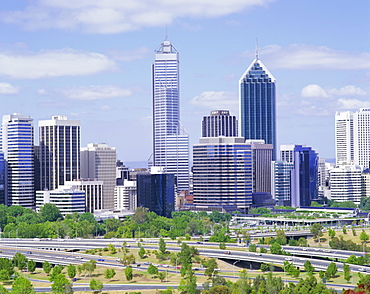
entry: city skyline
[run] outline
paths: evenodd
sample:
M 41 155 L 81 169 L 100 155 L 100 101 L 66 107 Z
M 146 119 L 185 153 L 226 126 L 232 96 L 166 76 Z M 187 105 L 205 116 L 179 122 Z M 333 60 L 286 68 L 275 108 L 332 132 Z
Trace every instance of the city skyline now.
M 81 147 L 93 142 L 102 142 L 117 148 L 118 158 L 124 161 L 144 161 L 150 156 L 152 148 L 151 69 L 155 49 L 166 37 L 166 23 L 168 28 L 168 37 L 180 52 L 181 120 L 190 136 L 190 147 L 200 138 L 202 117 L 214 109 L 228 109 L 232 115 L 238 115 L 238 80 L 255 56 L 255 38 L 258 37 L 259 57 L 277 80 L 277 145 L 294 143 L 310 145 L 323 157 L 334 158 L 334 111 L 355 111 L 362 107 L 369 107 L 370 56 L 368 36 L 370 3 L 347 4 L 343 1 L 312 1 L 306 3 L 291 1 L 260 1 L 234 0 L 230 3 L 178 3 L 176 8 L 159 1 L 156 13 L 151 13 L 149 3 L 138 1 L 140 8 L 126 7 L 119 1 L 111 1 L 110 7 L 93 0 L 78 4 L 67 1 L 63 3 L 40 1 L 31 3 L 24 1 L 7 1 L 0 4 L 1 26 L 4 33 L 0 46 L 0 97 L 3 102 L 1 115 L 16 113 L 31 116 L 35 122 L 47 119 L 54 115 L 66 115 L 71 119 L 81 121 Z M 35 127 L 35 139 L 38 131 Z

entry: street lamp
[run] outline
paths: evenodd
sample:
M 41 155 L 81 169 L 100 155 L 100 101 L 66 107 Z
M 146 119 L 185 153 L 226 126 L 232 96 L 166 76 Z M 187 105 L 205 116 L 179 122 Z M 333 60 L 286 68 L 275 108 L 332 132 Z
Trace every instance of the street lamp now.
M 178 257 L 177 259 L 176 257 L 175 264 L 176 269 L 175 270 L 177 274 L 177 260 L 181 257 Z
M 235 275 L 235 266 L 236 268 L 235 264 L 241 261 L 239 260 L 238 260 L 234 262 L 233 265 L 233 274 L 234 278 L 236 278 Z

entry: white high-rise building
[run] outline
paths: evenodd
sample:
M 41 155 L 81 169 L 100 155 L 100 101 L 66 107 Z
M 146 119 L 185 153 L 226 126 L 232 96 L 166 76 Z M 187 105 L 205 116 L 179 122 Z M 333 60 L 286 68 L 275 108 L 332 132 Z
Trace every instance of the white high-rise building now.
M 5 204 L 10 206 L 17 205 L 33 209 L 35 208 L 34 185 L 34 158 L 33 156 L 34 140 L 33 119 L 29 116 L 16 113 L 12 115 L 4 115 L 3 117 L 1 129 L 1 150 L 4 154 L 5 164 Z
M 135 181 L 124 180 L 123 185 L 115 187 L 115 209 L 122 209 L 126 210 L 135 211 L 137 207 L 137 189 L 136 185 L 138 183 Z
M 370 166 L 370 109 L 362 108 L 357 111 L 353 114 L 354 120 L 354 160 L 356 165 L 363 166 L 365 168 L 369 168 Z
M 89 143 L 87 147 L 83 147 L 80 154 L 81 158 L 81 179 L 95 179 L 103 182 L 103 209 L 114 209 L 114 191 L 116 184 L 116 147 L 110 147 L 106 144 L 102 143 L 97 144 L 93 143 Z
M 155 60 L 153 64 L 153 160 L 153 166 L 158 166 L 163 167 L 166 173 L 175 174 L 176 179 L 177 191 L 185 190 L 189 190 L 189 140 L 188 135 L 180 124 L 179 93 L 179 53 L 169 40 L 165 40 L 155 52 Z
M 80 121 L 76 120 L 68 120 L 66 116 L 53 116 L 51 120 L 47 120 L 39 121 L 39 133 L 40 155 L 40 172 L 41 182 L 40 186 L 41 190 L 47 189 L 50 190 L 54 190 L 65 183 L 65 181 L 69 181 L 80 178 Z
M 344 112 L 336 112 L 335 117 L 335 140 L 336 162 L 337 165 L 341 165 L 352 164 L 354 161 L 354 128 L 353 113 L 349 111 Z
M 330 170 L 330 178 L 331 196 L 331 200 L 341 202 L 348 201 L 352 201 L 356 204 L 360 204 L 362 193 L 362 168 L 358 166 L 352 165 L 343 165 Z

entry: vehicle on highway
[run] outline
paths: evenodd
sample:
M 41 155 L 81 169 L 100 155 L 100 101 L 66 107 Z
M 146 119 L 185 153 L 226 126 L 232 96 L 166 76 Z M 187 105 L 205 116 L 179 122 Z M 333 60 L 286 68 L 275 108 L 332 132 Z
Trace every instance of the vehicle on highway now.
M 203 244 L 203 242 L 199 241 L 197 241 L 196 244 Z
M 167 264 L 161 264 L 160 266 L 168 268 L 170 266 Z
M 31 251 L 27 251 L 26 254 L 32 254 L 32 252 Z
M 97 259 L 97 261 L 104 261 L 104 259 Z
M 199 271 L 197 270 L 201 270 L 197 267 L 193 267 L 192 270 Z
M 151 263 L 149 262 L 145 262 L 142 264 L 147 265 L 151 265 Z

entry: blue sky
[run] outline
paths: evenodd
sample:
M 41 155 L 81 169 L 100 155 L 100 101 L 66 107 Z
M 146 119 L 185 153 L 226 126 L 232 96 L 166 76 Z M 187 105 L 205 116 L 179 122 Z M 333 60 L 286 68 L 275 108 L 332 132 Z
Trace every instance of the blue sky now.
M 295 0 L 156 0 L 81 0 L 77 1 L 65 0 L 5 0 L 0 2 L 0 83 L 1 115 L 18 112 L 29 115 L 37 122 L 59 114 L 67 115 L 71 119 L 80 119 L 82 127 L 82 145 L 104 142 L 117 148 L 119 158 L 124 161 L 147 160 L 152 151 L 151 68 L 155 50 L 165 38 L 167 25 L 169 39 L 180 52 L 181 121 L 189 134 L 191 144 L 197 143 L 200 136 L 202 117 L 215 109 L 229 109 L 233 115 L 238 115 L 238 81 L 255 56 L 256 36 L 259 44 L 259 57 L 277 80 L 277 119 L 279 144 L 305 144 L 317 150 L 321 157 L 334 158 L 334 111 L 355 110 L 362 107 L 370 107 L 370 1 L 318 0 L 303 1 Z

